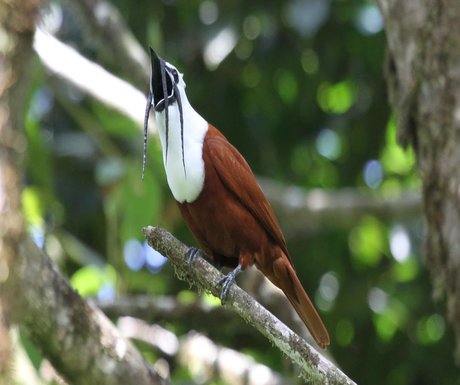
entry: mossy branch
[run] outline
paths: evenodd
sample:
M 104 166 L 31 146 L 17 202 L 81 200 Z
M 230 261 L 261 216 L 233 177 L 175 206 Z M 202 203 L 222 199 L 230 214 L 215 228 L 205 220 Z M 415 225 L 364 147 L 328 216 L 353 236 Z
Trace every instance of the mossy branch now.
M 356 384 L 334 365 L 320 354 L 303 339 L 290 329 L 250 296 L 236 285 L 233 285 L 229 291 L 225 304 L 261 333 L 274 345 L 278 348 L 293 362 L 299 366 L 301 376 L 310 384 L 349 384 Z M 144 233 L 150 246 L 170 259 L 176 270 L 178 277 L 198 287 L 199 291 L 206 291 L 218 297 L 220 293 L 219 281 L 224 277 L 217 269 L 200 256 L 194 259 L 192 263 L 187 262 L 186 254 L 189 248 L 161 227 L 144 227 Z

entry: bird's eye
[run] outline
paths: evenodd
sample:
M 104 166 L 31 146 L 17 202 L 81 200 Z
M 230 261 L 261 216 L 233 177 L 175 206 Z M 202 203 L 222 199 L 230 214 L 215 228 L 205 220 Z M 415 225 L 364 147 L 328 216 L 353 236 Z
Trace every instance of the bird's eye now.
M 175 82 L 177 83 L 179 82 L 179 78 L 178 73 L 175 69 L 171 69 L 173 70 L 171 71 Z

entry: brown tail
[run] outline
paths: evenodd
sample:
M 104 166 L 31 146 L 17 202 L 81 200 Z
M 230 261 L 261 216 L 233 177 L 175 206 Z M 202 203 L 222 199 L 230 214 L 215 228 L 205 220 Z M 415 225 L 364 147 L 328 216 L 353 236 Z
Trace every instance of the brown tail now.
M 330 340 L 328 332 L 324 325 L 313 304 L 303 288 L 291 263 L 288 257 L 283 254 L 282 257 L 277 258 L 273 264 L 273 276 L 268 276 L 273 283 L 283 291 L 302 320 L 305 324 L 318 345 L 324 349 L 330 344 Z

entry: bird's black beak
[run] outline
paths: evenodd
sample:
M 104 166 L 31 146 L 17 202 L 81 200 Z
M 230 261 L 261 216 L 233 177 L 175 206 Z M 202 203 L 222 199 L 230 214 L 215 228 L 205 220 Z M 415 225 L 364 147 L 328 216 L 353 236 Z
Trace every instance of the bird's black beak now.
M 144 145 L 142 171 L 142 179 L 144 179 L 144 173 L 146 162 L 147 138 L 148 121 L 152 105 L 156 112 L 160 112 L 165 111 L 166 128 L 166 132 L 168 132 L 168 106 L 175 101 L 174 94 L 175 90 L 175 86 L 172 81 L 171 75 L 166 67 L 164 60 L 159 57 L 150 46 L 151 68 L 151 72 L 150 89 L 147 98 L 147 102 L 144 121 Z
M 161 112 L 165 109 L 165 105 L 171 105 L 176 101 L 175 98 L 173 79 L 163 59 L 158 56 L 154 50 L 150 47 L 151 64 L 152 76 L 151 74 L 150 90 L 152 97 L 152 103 L 153 107 L 156 112 Z
M 181 131 L 182 160 L 185 176 L 186 174 L 183 133 L 184 129 L 183 112 L 180 93 L 170 68 L 167 67 L 164 60 L 159 57 L 150 46 L 151 68 L 152 72 L 150 84 L 150 91 L 147 98 L 147 103 L 144 122 L 144 148 L 142 172 L 142 179 L 144 176 L 144 172 L 146 161 L 147 135 L 148 121 L 150 112 L 152 105 L 156 112 L 164 112 L 165 124 L 164 122 L 166 143 L 165 156 L 166 162 L 168 158 L 169 130 L 169 112 L 168 107 L 173 104 L 177 104 L 179 115 Z M 178 82 L 178 76 L 175 72 L 176 80 Z

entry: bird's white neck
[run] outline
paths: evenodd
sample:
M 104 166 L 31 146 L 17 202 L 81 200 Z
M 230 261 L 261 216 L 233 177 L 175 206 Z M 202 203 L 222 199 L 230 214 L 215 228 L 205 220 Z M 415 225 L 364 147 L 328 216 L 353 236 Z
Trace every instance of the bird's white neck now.
M 203 187 L 205 174 L 204 165 L 202 154 L 204 138 L 208 129 L 208 124 L 193 108 L 190 104 L 184 91 L 182 89 L 180 93 L 183 112 L 183 137 L 184 163 L 182 156 L 182 147 L 180 114 L 177 102 L 168 107 L 169 122 L 168 139 L 166 137 L 165 116 L 165 112 L 156 113 L 156 118 L 163 154 L 163 160 L 167 177 L 168 184 L 175 199 L 179 202 L 192 202 L 197 199 Z

